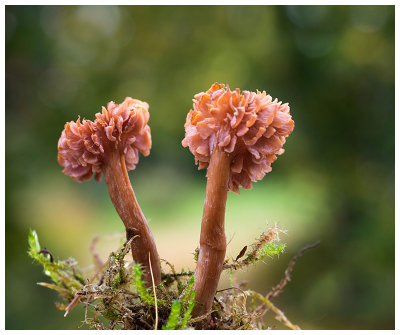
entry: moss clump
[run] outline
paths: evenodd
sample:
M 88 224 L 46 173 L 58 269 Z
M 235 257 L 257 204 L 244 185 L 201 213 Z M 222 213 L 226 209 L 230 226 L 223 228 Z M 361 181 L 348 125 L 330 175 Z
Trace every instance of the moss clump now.
M 162 329 L 169 330 L 193 328 L 200 321 L 205 329 L 270 329 L 263 322 L 263 315 L 269 311 L 276 313 L 276 318 L 292 329 L 300 329 L 291 323 L 282 312 L 268 299 L 277 295 L 290 278 L 291 267 L 285 273 L 285 278 L 266 296 L 250 290 L 246 290 L 244 283 L 234 284 L 229 288 L 216 292 L 211 312 L 199 318 L 192 318 L 191 313 L 195 303 L 194 276 L 192 271 L 175 271 L 173 265 L 163 259 L 164 265 L 170 269 L 162 272 L 162 282 L 159 286 L 147 288 L 142 279 L 143 271 L 139 265 L 124 260 L 130 249 L 130 242 L 124 243 L 117 252 L 112 252 L 104 263 L 95 255 L 95 271 L 89 275 L 78 269 L 76 262 L 70 258 L 64 261 L 55 260 L 52 254 L 47 249 L 41 249 L 36 231 L 30 231 L 28 236 L 29 246 L 28 255 L 43 266 L 44 273 L 51 278 L 52 283 L 40 283 L 38 284 L 57 291 L 65 303 L 56 303 L 57 308 L 64 310 L 66 316 L 79 302 L 86 306 L 83 322 L 94 329 Z M 231 273 L 244 267 L 257 262 L 268 256 L 273 256 L 284 252 L 285 244 L 279 242 L 278 234 L 283 231 L 275 226 L 262 233 L 253 245 L 243 248 L 236 259 L 226 260 L 223 268 Z

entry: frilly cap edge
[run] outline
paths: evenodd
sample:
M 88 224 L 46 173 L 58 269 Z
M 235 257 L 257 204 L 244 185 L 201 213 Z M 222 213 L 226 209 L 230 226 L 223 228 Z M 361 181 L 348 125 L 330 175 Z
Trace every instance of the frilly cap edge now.
M 118 105 L 113 102 L 108 102 L 107 109 L 102 107 L 102 113 L 98 113 L 94 122 L 87 120 L 82 121 L 78 118 L 77 122 L 67 122 L 58 142 L 58 163 L 64 167 L 63 173 L 80 182 L 86 180 L 90 180 L 94 173 L 97 181 L 101 179 L 102 164 L 104 163 L 108 150 L 121 150 L 125 157 L 126 169 L 131 170 L 135 169 L 139 159 L 138 150 L 145 156 L 149 155 L 151 147 L 151 137 L 150 128 L 147 124 L 149 119 L 148 104 L 145 102 L 127 97 L 124 102 Z
M 272 170 L 271 165 L 284 151 L 282 147 L 287 137 L 294 129 L 294 122 L 291 117 L 289 105 L 274 100 L 264 92 L 253 92 L 245 91 L 241 93 L 239 89 L 232 91 L 225 84 L 214 83 L 208 91 L 197 94 L 193 100 L 193 109 L 188 113 L 185 125 L 185 137 L 182 142 L 183 147 L 188 147 L 195 157 L 195 162 L 199 165 L 199 169 L 208 168 L 211 155 L 216 145 L 232 156 L 231 173 L 228 188 L 239 194 L 239 186 L 248 189 L 252 188 L 252 183 L 262 179 L 264 175 Z

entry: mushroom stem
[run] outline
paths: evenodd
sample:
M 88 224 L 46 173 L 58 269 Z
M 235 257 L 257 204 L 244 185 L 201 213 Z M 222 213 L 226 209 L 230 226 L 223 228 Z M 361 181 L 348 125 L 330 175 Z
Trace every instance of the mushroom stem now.
M 200 249 L 195 274 L 195 298 L 196 304 L 193 311 L 193 316 L 196 317 L 206 314 L 211 308 L 221 273 L 226 251 L 226 240 L 224 228 L 225 215 L 225 211 L 230 173 L 231 157 L 217 146 L 211 155 L 207 173 L 207 182 L 200 237 Z
M 154 239 L 151 233 L 145 217 L 138 203 L 131 185 L 128 174 L 123 153 L 116 150 L 110 150 L 105 157 L 106 161 L 102 168 L 109 194 L 114 206 L 125 226 L 127 240 L 130 240 L 133 236 L 137 236 L 131 243 L 132 256 L 135 261 L 145 267 L 144 279 L 148 287 L 152 286 L 152 281 L 149 260 L 150 256 L 155 285 L 159 285 L 161 281 L 161 272 L 159 258 Z

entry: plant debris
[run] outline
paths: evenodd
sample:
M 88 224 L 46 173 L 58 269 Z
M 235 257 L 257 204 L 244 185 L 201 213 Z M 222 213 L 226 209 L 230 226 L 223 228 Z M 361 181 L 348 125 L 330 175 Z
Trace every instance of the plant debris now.
M 290 274 L 296 261 L 306 250 L 316 246 L 319 242 L 305 247 L 291 260 L 282 281 L 266 295 L 245 288 L 246 283 L 235 284 L 231 287 L 216 292 L 211 312 L 198 318 L 192 318 L 191 314 L 195 303 L 194 273 L 190 270 L 177 272 L 172 264 L 165 260 L 161 260 L 170 271 L 162 271 L 162 281 L 160 285 L 147 288 L 143 280 L 143 268 L 138 264 L 124 260 L 129 252 L 131 241 L 125 243 L 104 262 L 95 251 L 96 236 L 90 247 L 94 259 L 95 269 L 94 273 L 87 273 L 79 269 L 75 260 L 71 258 L 60 262 L 46 249 L 41 249 L 36 232 L 31 230 L 28 237 L 29 246 L 28 255 L 43 266 L 45 275 L 51 278 L 53 283 L 37 283 L 40 285 L 57 291 L 64 302 L 55 304 L 57 308 L 65 311 L 65 317 L 79 303 L 86 305 L 83 323 L 94 329 L 150 330 L 154 329 L 173 330 L 194 328 L 197 323 L 201 322 L 203 329 L 229 330 L 272 329 L 263 323 L 263 316 L 270 311 L 276 314 L 276 319 L 292 330 L 301 328 L 290 322 L 283 312 L 269 300 L 279 294 L 290 279 Z M 224 261 L 223 269 L 229 271 L 233 279 L 233 272 L 257 262 L 268 256 L 278 255 L 284 251 L 286 245 L 279 242 L 279 233 L 284 231 L 275 226 L 262 233 L 252 246 L 245 246 L 234 259 Z M 199 252 L 194 252 L 195 261 Z

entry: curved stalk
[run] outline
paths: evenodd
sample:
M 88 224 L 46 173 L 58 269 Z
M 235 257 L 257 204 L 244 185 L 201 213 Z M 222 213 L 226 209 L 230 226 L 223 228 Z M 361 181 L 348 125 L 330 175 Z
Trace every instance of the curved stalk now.
M 134 236 L 138 236 L 131 242 L 131 247 L 133 259 L 138 263 L 144 266 L 145 270 L 144 277 L 147 286 L 152 286 L 152 281 L 149 260 L 150 258 L 154 279 L 154 284 L 159 285 L 161 281 L 161 272 L 159 258 L 154 239 L 151 233 L 145 217 L 138 203 L 130 182 L 125 163 L 125 156 L 117 150 L 110 150 L 106 156 L 106 161 L 102 169 L 105 179 L 111 200 L 125 226 L 127 241 Z
M 226 240 L 224 228 L 225 215 L 225 211 L 230 173 L 231 157 L 217 147 L 211 155 L 210 161 L 207 173 L 208 177 L 201 228 L 199 256 L 195 272 L 195 298 L 196 304 L 193 311 L 193 316 L 196 317 L 206 314 L 211 308 L 221 273 L 226 251 Z

